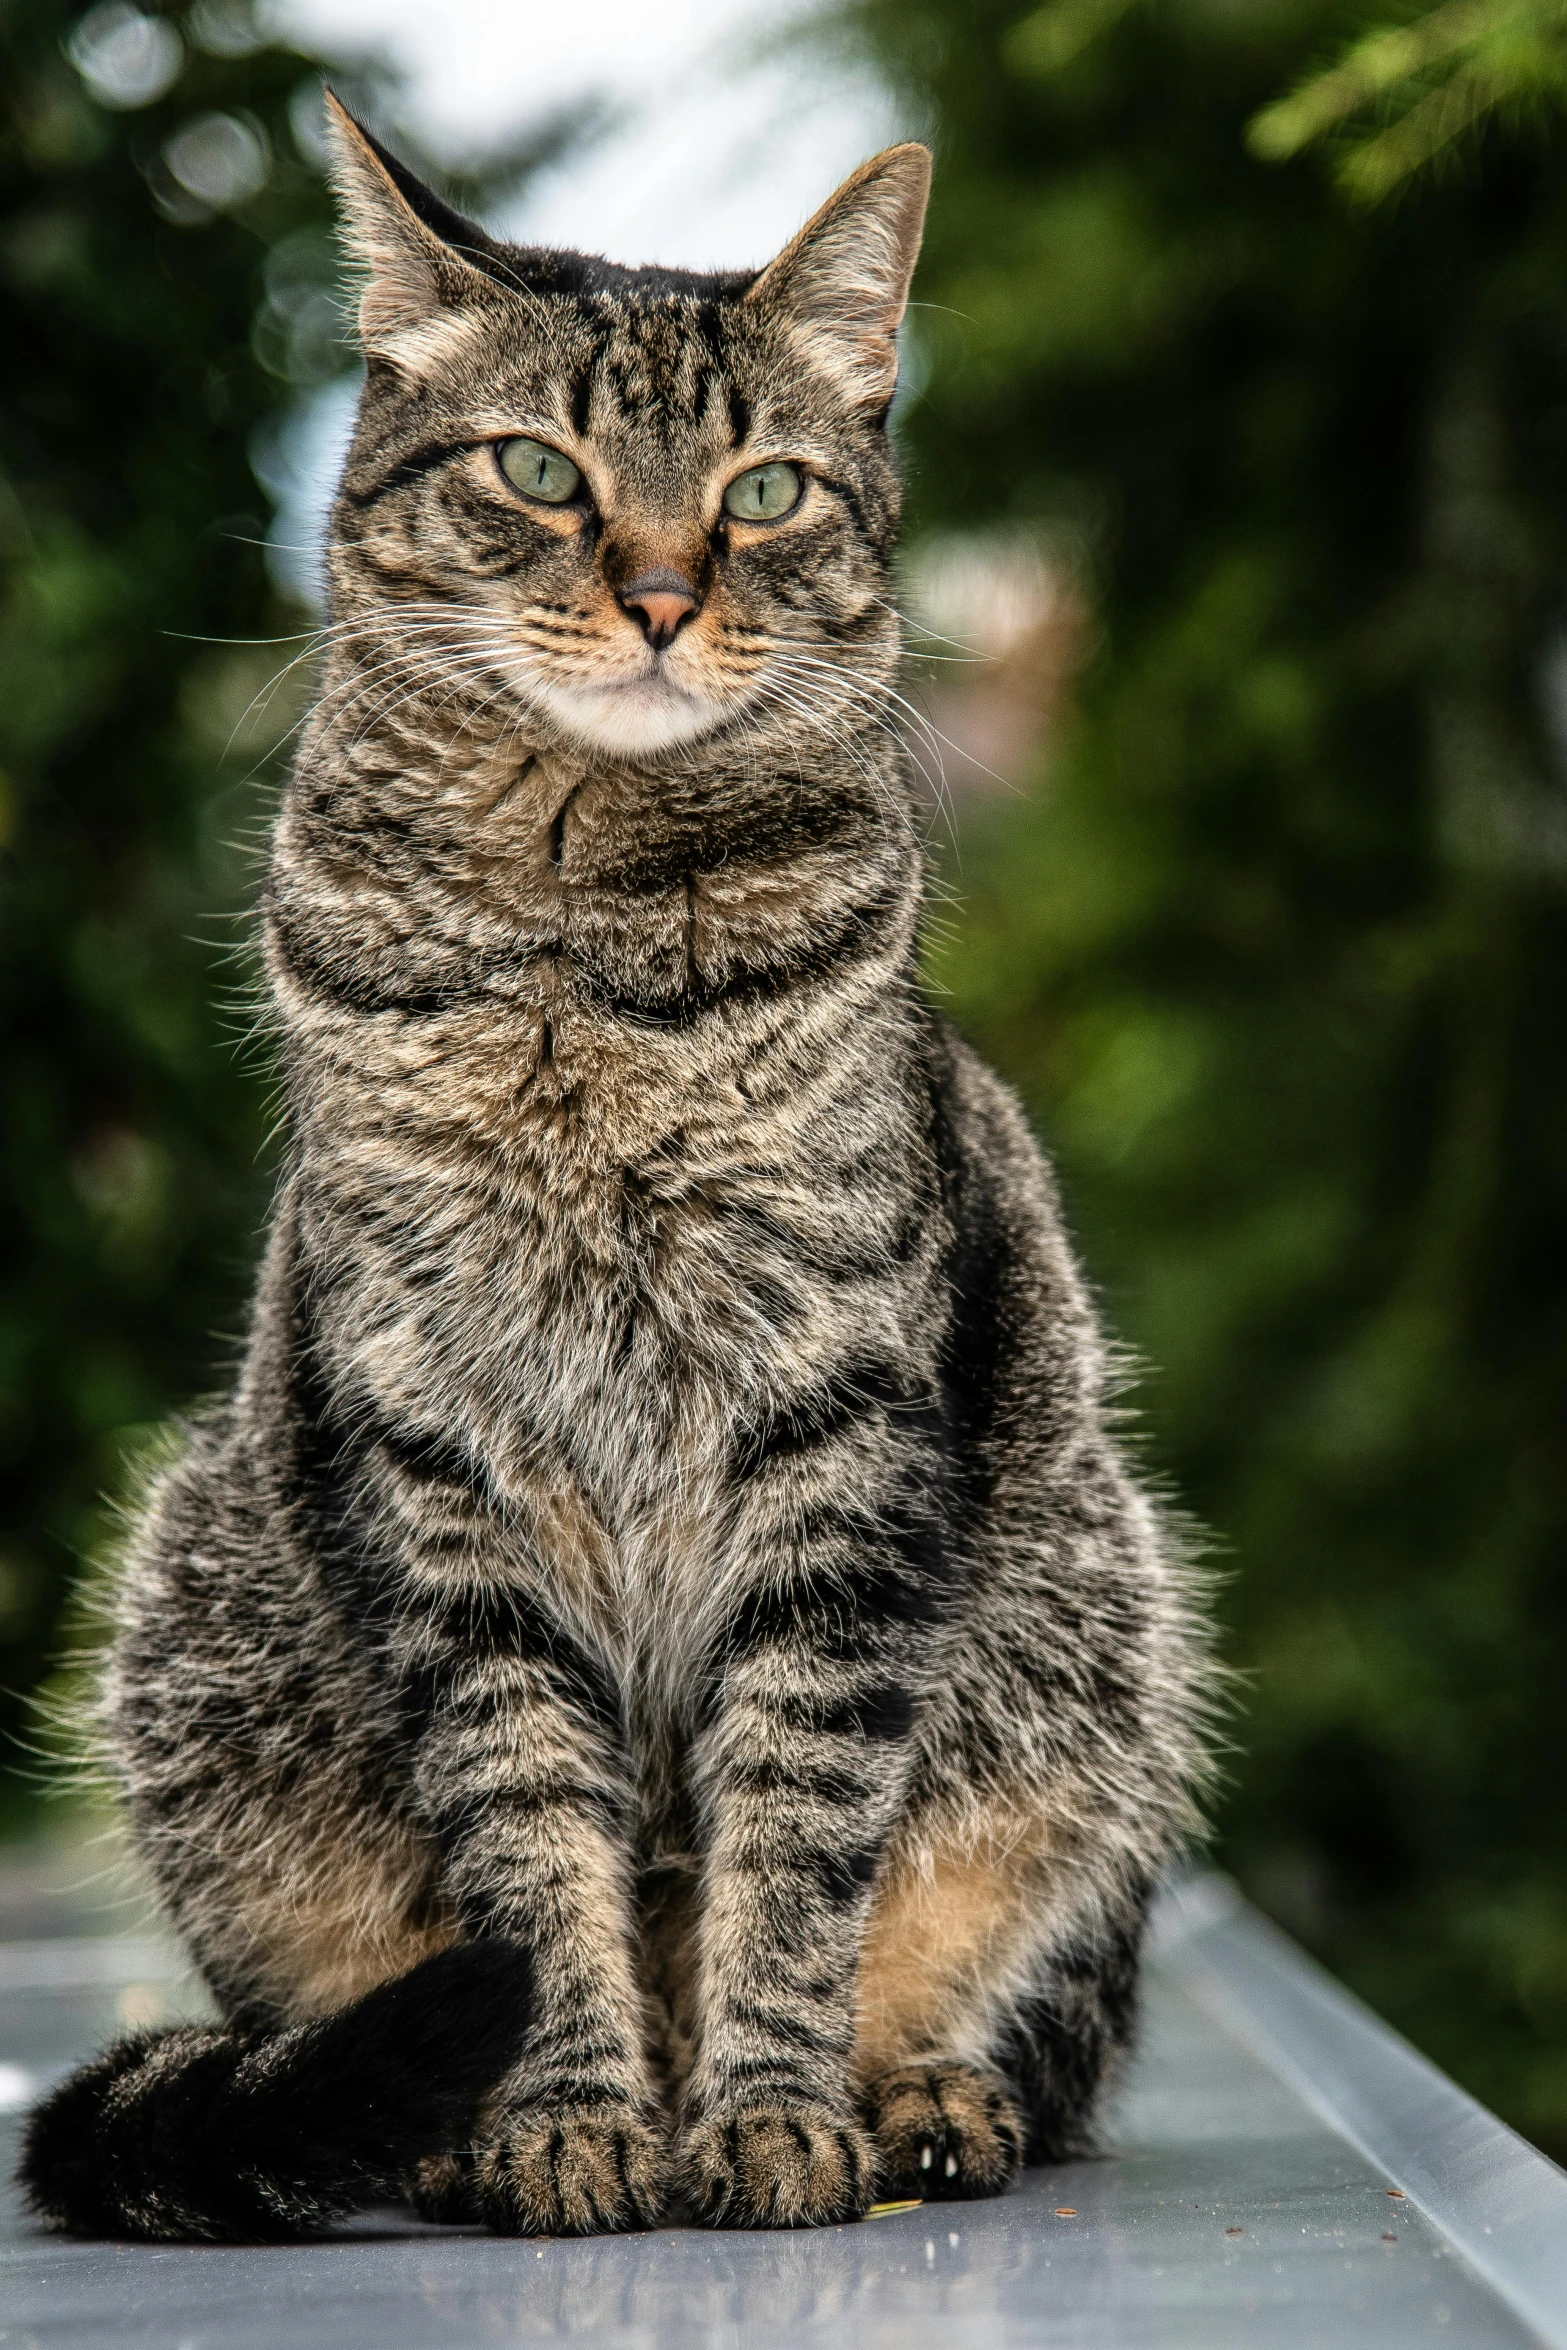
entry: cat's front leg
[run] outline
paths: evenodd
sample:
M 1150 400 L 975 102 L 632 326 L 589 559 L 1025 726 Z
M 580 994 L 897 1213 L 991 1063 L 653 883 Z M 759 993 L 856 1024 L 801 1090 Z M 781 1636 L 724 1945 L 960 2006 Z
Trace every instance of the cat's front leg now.
M 907 1783 L 911 1725 L 953 1585 L 942 1542 L 941 1452 L 917 1399 L 869 1406 L 856 1398 L 805 1438 L 794 1415 L 760 1441 L 740 1520 L 748 1584 L 730 1612 L 714 1677 L 711 1718 L 694 1755 L 707 1832 L 699 1963 L 699 2050 L 686 2093 L 681 2148 L 682 2183 L 697 2215 L 716 2225 L 775 2226 L 830 2223 L 859 2215 L 875 2192 L 874 2155 L 850 2090 L 857 1969 L 873 1878 Z
M 454 2217 L 470 2192 L 478 2216 L 502 2233 L 584 2233 L 651 2226 L 664 2206 L 666 2170 L 664 2126 L 648 2068 L 632 1952 L 631 1862 L 626 1830 L 629 1796 L 617 1698 L 592 1658 L 518 1592 L 494 1609 L 495 1639 L 477 1630 L 486 1610 L 466 1610 L 459 1646 L 430 1662 L 437 1691 L 418 1755 L 418 1791 L 443 1853 L 444 1890 L 466 1932 L 517 1936 L 533 1950 L 536 2011 L 522 2060 L 492 2102 L 470 2178 L 425 2181 L 443 2217 Z

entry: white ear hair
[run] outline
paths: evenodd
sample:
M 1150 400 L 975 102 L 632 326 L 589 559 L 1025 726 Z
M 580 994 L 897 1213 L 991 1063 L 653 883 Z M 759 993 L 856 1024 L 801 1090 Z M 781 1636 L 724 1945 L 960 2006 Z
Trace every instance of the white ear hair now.
M 756 280 L 746 301 L 779 310 L 796 325 L 817 361 L 839 377 L 858 399 L 885 404 L 896 384 L 896 335 L 903 318 L 920 244 L 933 164 L 928 148 L 913 142 L 888 149 L 866 163 L 845 182 Z
M 384 358 L 415 373 L 463 330 L 457 315 L 464 303 L 488 291 L 491 282 L 420 219 L 362 126 L 329 90 L 325 95 L 331 160 L 329 173 L 339 199 L 346 242 L 365 275 L 358 307 L 359 336 L 367 353 Z

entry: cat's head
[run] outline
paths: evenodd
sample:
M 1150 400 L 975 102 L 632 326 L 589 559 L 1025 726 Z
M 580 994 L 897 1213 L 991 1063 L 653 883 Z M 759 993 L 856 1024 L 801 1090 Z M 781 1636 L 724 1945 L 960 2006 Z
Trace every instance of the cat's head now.
M 923 146 L 897 146 L 864 165 L 762 272 L 711 275 L 618 267 L 589 256 L 503 245 L 443 204 L 338 106 L 333 109 L 336 174 L 350 241 L 365 274 L 358 318 L 369 374 L 335 519 L 331 564 L 335 616 L 365 630 L 390 658 L 420 658 L 454 685 L 509 698 L 547 731 L 633 761 L 724 728 L 786 733 L 802 712 L 887 676 L 898 642 L 886 587 L 899 490 L 885 425 L 897 375 L 897 338 L 919 242 L 931 163 Z

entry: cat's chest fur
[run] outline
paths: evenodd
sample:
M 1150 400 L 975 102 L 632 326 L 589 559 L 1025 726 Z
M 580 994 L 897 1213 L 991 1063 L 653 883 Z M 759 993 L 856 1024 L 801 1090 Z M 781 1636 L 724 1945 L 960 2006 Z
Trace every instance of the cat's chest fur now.
M 909 1037 L 885 1012 L 888 978 L 903 941 L 802 978 L 797 940 L 838 936 L 857 899 L 886 883 L 836 844 L 771 837 L 717 853 L 668 817 L 577 789 L 576 807 L 459 836 L 440 891 L 422 846 L 413 903 L 398 871 L 367 872 L 306 827 L 274 893 L 274 983 L 292 1035 L 303 1245 L 332 1275 L 327 1343 L 339 1386 L 393 1425 L 427 1431 L 474 1463 L 498 1507 L 463 1555 L 475 1574 L 506 1572 L 505 1545 L 549 1560 L 553 1596 L 625 1669 L 688 1648 L 689 1620 L 722 1584 L 733 1458 L 749 1424 L 832 1375 L 845 1357 L 920 1354 L 924 1260 L 935 1243 Z M 338 922 L 358 940 L 357 997 L 322 981 Z

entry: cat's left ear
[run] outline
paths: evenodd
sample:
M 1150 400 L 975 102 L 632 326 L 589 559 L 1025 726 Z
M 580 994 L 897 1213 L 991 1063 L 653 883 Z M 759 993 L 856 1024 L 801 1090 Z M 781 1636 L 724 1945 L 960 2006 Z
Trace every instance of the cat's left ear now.
M 815 360 L 841 381 L 858 403 L 885 408 L 897 380 L 897 337 L 919 251 L 932 171 L 931 152 L 919 143 L 891 147 L 859 168 L 762 272 L 744 298 L 749 303 L 783 312 L 805 339 Z
M 417 375 L 451 340 L 464 306 L 493 292 L 493 280 L 462 257 L 462 248 L 479 255 L 491 246 L 484 231 L 450 207 L 389 152 L 328 90 L 325 94 L 333 182 L 341 204 L 346 242 L 364 274 L 357 315 L 361 341 L 366 352 Z

